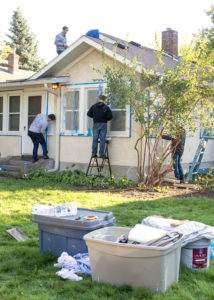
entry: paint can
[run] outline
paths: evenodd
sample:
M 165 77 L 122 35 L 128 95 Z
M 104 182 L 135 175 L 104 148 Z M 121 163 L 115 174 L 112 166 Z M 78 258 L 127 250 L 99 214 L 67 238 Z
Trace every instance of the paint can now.
M 210 258 L 213 259 L 214 259 L 214 240 L 211 241 L 210 250 Z
M 183 247 L 182 246 L 181 255 L 181 263 L 187 267 L 193 270 L 206 270 L 209 268 L 210 258 L 210 246 L 211 242 L 209 239 L 203 238 L 202 239 L 189 243 Z

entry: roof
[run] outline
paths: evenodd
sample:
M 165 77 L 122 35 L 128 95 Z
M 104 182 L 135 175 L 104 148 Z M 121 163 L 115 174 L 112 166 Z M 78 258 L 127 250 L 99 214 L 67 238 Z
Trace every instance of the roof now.
M 25 79 L 30 77 L 36 72 L 24 70 L 19 69 L 17 73 L 13 73 L 9 71 L 7 67 L 0 66 L 0 82 L 4 82 L 12 80 L 23 79 Z
M 101 52 L 105 46 L 105 54 L 123 63 L 125 51 L 119 47 L 116 48 L 116 52 L 114 55 L 114 50 L 117 43 L 127 44 L 125 40 L 104 33 L 100 33 L 99 39 L 87 36 L 82 36 L 72 44 L 65 50 L 59 55 L 54 58 L 50 63 L 45 66 L 30 78 L 35 79 L 42 77 L 53 76 L 62 70 L 67 66 L 74 61 L 84 53 L 93 47 L 94 48 Z M 140 65 L 143 65 L 145 68 L 150 69 L 156 65 L 157 65 L 157 61 L 155 53 L 157 50 L 147 47 L 133 45 L 130 41 L 128 44 L 127 55 L 126 57 L 128 61 L 132 61 L 136 56 L 139 66 L 138 70 L 140 73 Z M 171 68 L 178 62 L 177 58 L 170 55 L 165 52 L 162 57 L 163 61 L 167 67 Z M 158 72 L 163 72 L 163 68 L 159 65 L 156 70 Z
M 138 65 L 137 71 L 141 72 L 141 65 L 148 69 L 150 69 L 157 65 L 157 61 L 155 53 L 157 51 L 151 48 L 145 47 L 135 43 L 127 42 L 124 40 L 104 33 L 100 33 L 99 39 L 83 35 L 59 55 L 57 56 L 39 71 L 23 82 L 22 85 L 37 84 L 39 79 L 44 79 L 44 82 L 48 77 L 48 81 L 51 78 L 55 79 L 60 78 L 60 79 L 60 83 L 64 75 L 67 83 L 69 77 L 65 77 L 69 74 L 61 74 L 60 72 L 66 68 L 70 64 L 80 57 L 81 55 L 91 51 L 93 49 L 95 49 L 102 53 L 104 46 L 105 50 L 105 54 L 110 57 L 124 64 L 124 57 L 126 54 L 127 62 L 131 61 L 136 57 Z M 174 57 L 168 54 L 164 53 L 162 57 L 163 61 L 167 67 L 171 68 L 179 61 Z M 128 46 L 127 50 L 120 47 L 114 47 L 119 43 Z M 157 72 L 163 72 L 163 68 L 159 65 L 156 69 Z M 60 74 L 60 77 L 56 77 L 57 74 Z M 5 86 L 5 85 L 0 83 L 0 86 Z M 22 81 L 18 80 L 15 84 Z M 8 82 L 7 87 L 11 84 Z M 116 48 L 116 53 L 113 52 Z M 20 79 L 20 77 L 16 79 Z
M 19 86 L 25 87 L 23 86 L 29 87 L 33 87 L 41 85 L 57 83 L 64 83 L 69 82 L 70 78 L 69 76 L 61 76 L 57 77 L 48 77 L 35 79 L 20 79 L 3 82 L 0 82 L 0 88 L 4 88 L 9 86 L 12 87 L 21 87 Z
M 134 42 L 136 45 L 132 44 L 132 42 L 128 42 L 124 40 L 104 33 L 100 33 L 101 37 L 104 37 L 105 47 L 112 50 L 114 49 L 116 44 L 120 43 L 123 45 L 127 46 L 127 59 L 131 61 L 136 57 L 138 63 L 143 65 L 146 69 L 150 69 L 156 65 L 157 63 L 155 52 L 159 52 L 157 50 L 147 47 L 146 47 Z M 163 53 L 162 59 L 165 64 L 167 67 L 171 68 L 178 62 L 177 57 L 173 57 L 173 56 L 166 53 Z M 116 51 L 120 55 L 124 56 L 124 50 L 117 46 Z M 161 72 L 162 68 L 159 66 L 157 69 L 157 71 Z M 105 39 L 106 37 L 106 41 L 105 43 Z M 99 42 L 100 44 L 100 41 L 96 41 Z

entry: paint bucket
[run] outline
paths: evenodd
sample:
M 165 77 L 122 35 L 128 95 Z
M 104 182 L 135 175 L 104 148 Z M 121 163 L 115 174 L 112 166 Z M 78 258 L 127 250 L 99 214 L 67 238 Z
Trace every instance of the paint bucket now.
M 187 267 L 193 270 L 206 270 L 209 268 L 210 256 L 210 246 L 211 242 L 209 239 L 203 238 L 202 239 L 189 243 L 183 247 L 182 246 L 181 255 L 181 263 Z

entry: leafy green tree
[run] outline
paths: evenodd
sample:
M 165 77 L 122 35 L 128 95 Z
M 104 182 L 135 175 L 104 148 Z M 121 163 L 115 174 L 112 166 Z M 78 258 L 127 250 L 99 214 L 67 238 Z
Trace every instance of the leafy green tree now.
M 11 50 L 10 46 L 6 45 L 2 38 L 2 34 L 0 32 L 0 64 L 6 64 L 7 62 L 7 58 L 10 52 L 11 54 L 12 52 L 12 48 Z
M 211 5 L 210 9 L 211 10 L 207 11 L 207 15 L 210 16 L 212 25 L 211 26 L 210 28 L 203 28 L 200 32 L 201 39 L 202 38 L 207 37 L 208 41 L 208 47 L 209 51 L 214 51 L 214 5 Z
M 213 60 L 213 55 L 208 54 L 207 39 L 200 41 L 194 40 L 183 53 L 183 59 L 172 68 L 168 68 L 164 63 L 162 59 L 163 53 L 155 51 L 157 65 L 149 70 L 137 64 L 137 58 L 129 63 L 125 55 L 123 65 L 119 67 L 116 63 L 111 66 L 106 62 L 104 51 L 102 67 L 98 71 L 102 76 L 101 80 L 107 82 L 107 86 L 106 93 L 110 101 L 116 101 L 118 106 L 126 104 L 131 105 L 133 114 L 132 117 L 141 126 L 140 135 L 135 144 L 135 148 L 138 160 L 138 171 L 137 173 L 139 182 L 151 186 L 156 186 L 161 184 L 164 178 L 172 169 L 173 160 L 168 159 L 174 150 L 171 142 L 167 144 L 163 143 L 162 137 L 163 133 L 167 133 L 176 139 L 179 134 L 179 128 L 183 127 L 189 132 L 193 132 L 197 130 L 201 121 L 202 126 L 208 128 L 213 127 L 214 119 L 210 113 L 213 112 L 214 83 L 214 70 L 211 64 Z M 156 71 L 158 65 L 162 67 L 162 73 Z
M 9 30 L 12 33 L 7 35 L 11 41 L 7 43 L 11 48 L 16 49 L 16 53 L 20 56 L 20 66 L 25 69 L 37 71 L 45 64 L 44 60 L 38 58 L 38 42 L 36 39 L 35 35 L 31 32 L 27 21 L 24 17 L 20 8 L 18 7 L 13 13 L 12 19 Z

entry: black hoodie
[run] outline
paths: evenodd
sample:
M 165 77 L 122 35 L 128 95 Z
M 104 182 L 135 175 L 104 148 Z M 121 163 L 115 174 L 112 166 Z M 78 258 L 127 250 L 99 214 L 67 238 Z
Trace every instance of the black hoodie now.
M 106 122 L 112 119 L 112 113 L 111 109 L 104 103 L 102 102 L 97 102 L 97 103 L 91 106 L 87 114 L 89 117 L 93 118 L 94 123 L 108 123 Z

